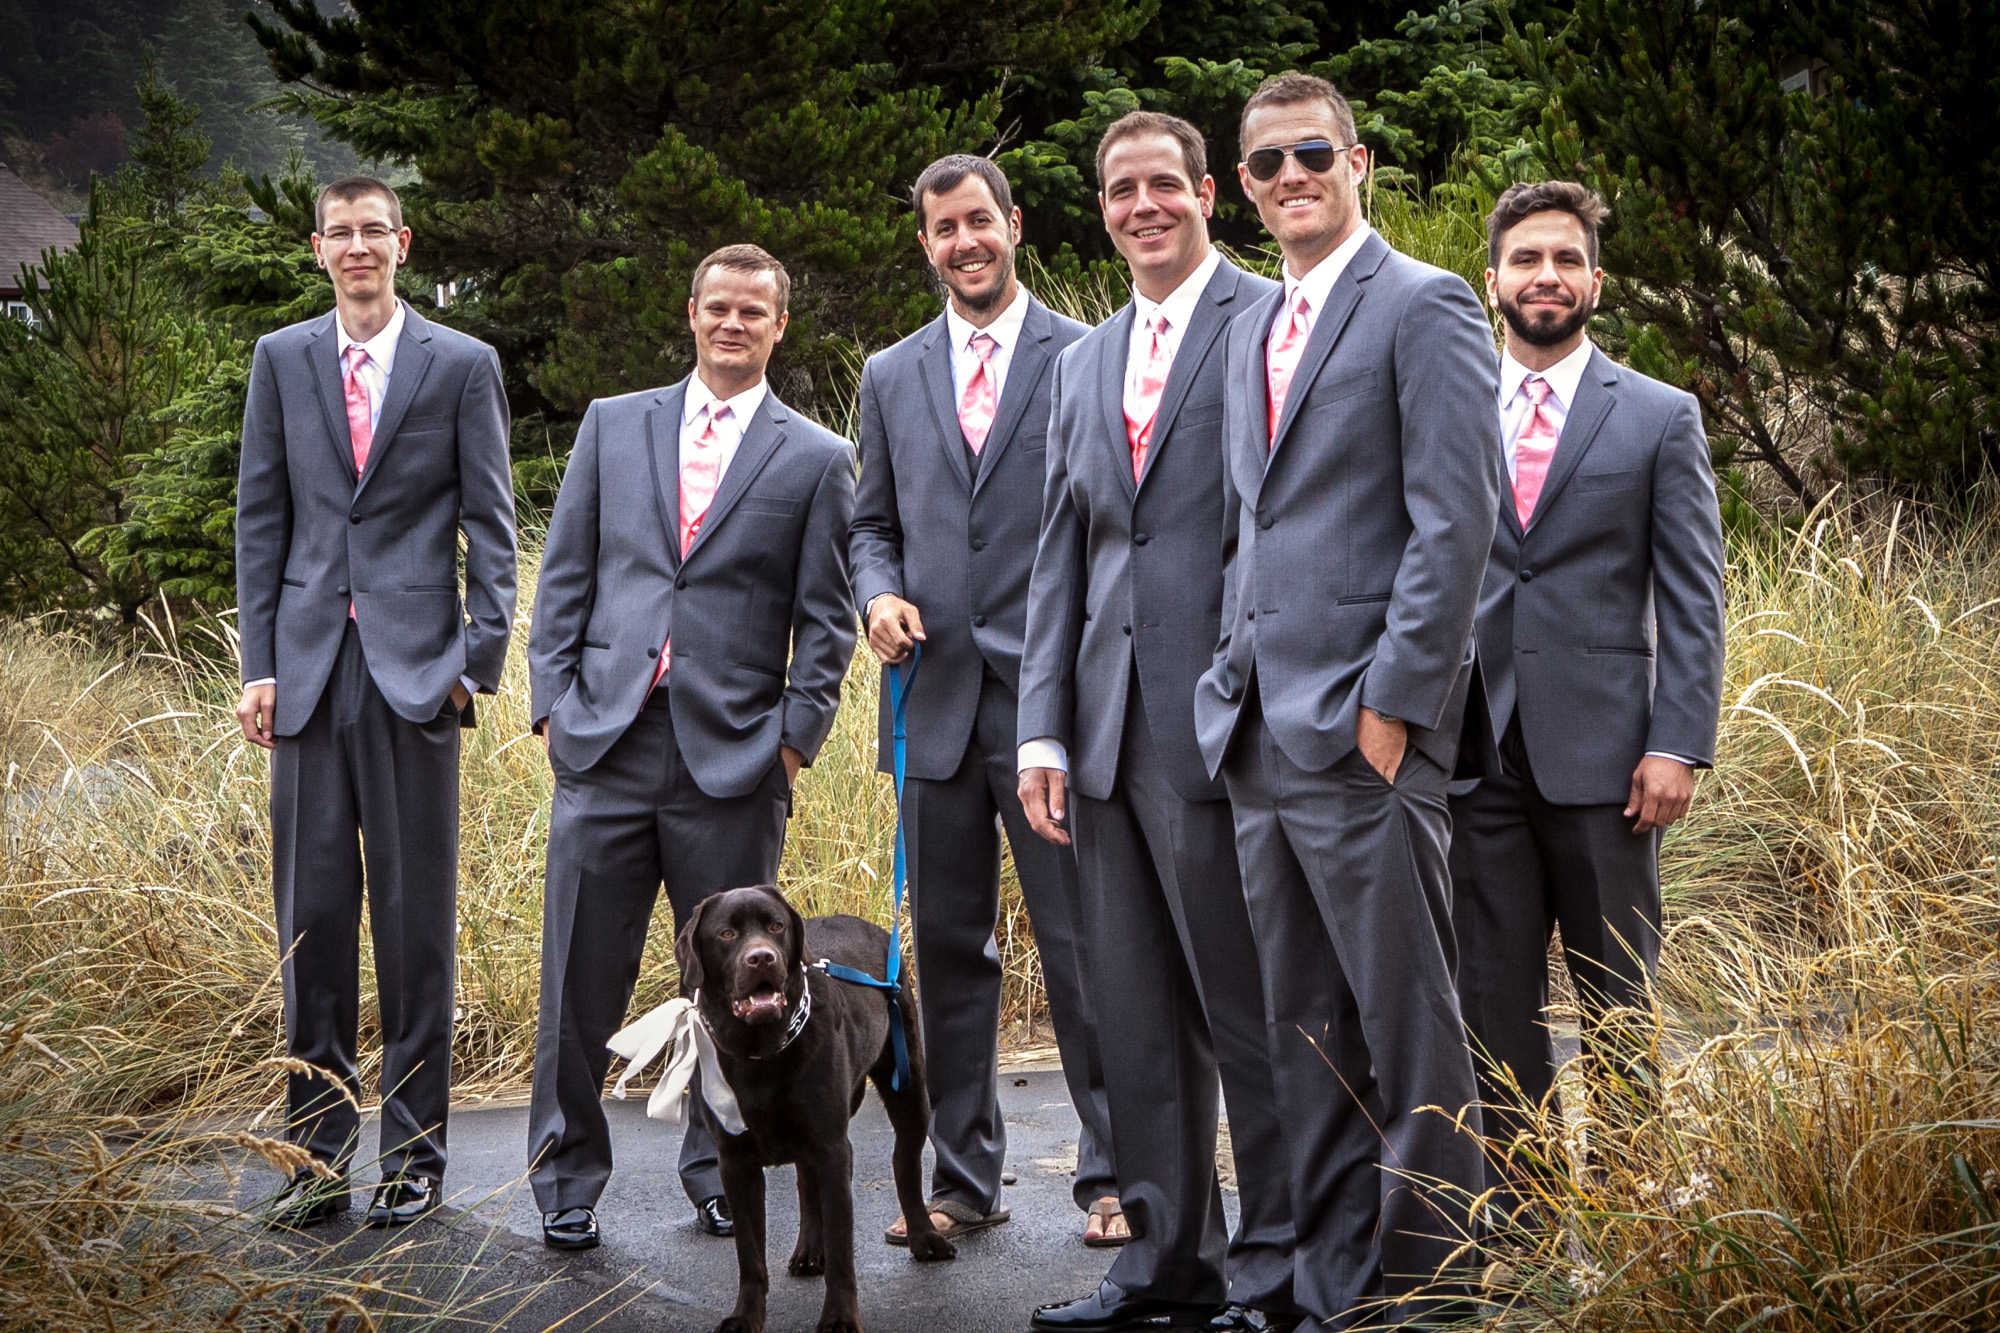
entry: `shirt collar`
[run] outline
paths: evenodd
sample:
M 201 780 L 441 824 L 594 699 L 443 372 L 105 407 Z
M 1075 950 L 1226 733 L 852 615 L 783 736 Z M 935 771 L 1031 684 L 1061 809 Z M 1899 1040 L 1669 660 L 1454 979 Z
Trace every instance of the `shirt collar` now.
M 946 320 L 954 355 L 966 349 L 973 335 L 982 332 L 993 337 L 1000 350 L 1011 351 L 1018 339 L 1031 301 L 1026 285 L 1019 285 L 1016 297 L 993 322 L 983 328 L 977 328 L 959 314 L 949 299 L 946 304 Z
M 1302 277 L 1294 279 L 1287 264 L 1284 269 L 1286 310 L 1295 307 L 1298 293 L 1303 289 L 1315 318 L 1326 306 L 1331 290 L 1361 247 L 1373 233 L 1372 228 L 1361 222 L 1350 236 Z
M 1572 406 L 1595 347 L 1587 336 L 1575 350 L 1549 369 L 1541 372 L 1531 371 L 1516 360 L 1509 351 L 1503 352 L 1501 359 L 1499 401 L 1503 409 L 1512 402 L 1527 379 L 1538 374 L 1550 384 L 1551 390 L 1566 414 Z
M 1156 312 L 1164 312 L 1172 330 L 1184 332 L 1191 321 L 1194 309 L 1221 262 L 1221 254 L 1211 246 L 1205 259 L 1181 284 L 1162 301 L 1156 303 L 1143 296 L 1135 287 L 1132 293 L 1137 327 L 1145 328 Z
M 352 338 L 345 329 L 337 308 L 335 313 L 339 355 L 344 364 L 348 348 L 357 345 L 364 349 L 369 359 L 386 375 L 391 374 L 397 345 L 406 322 L 406 305 L 399 299 L 390 320 L 373 338 L 363 342 Z
M 683 419 L 684 425 L 695 421 L 703 409 L 715 403 L 718 410 L 725 406 L 730 409 L 739 431 L 747 431 L 749 422 L 761 406 L 768 393 L 768 380 L 760 377 L 756 384 L 727 400 L 719 400 L 697 372 L 689 376 L 684 397 Z

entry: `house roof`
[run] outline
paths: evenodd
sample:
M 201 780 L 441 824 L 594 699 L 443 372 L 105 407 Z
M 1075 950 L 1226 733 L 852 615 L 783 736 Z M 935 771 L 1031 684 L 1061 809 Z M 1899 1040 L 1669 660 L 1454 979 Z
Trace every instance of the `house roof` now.
M 0 165 L 0 295 L 19 295 L 19 271 L 24 264 L 40 264 L 43 251 L 52 246 L 64 249 L 74 248 L 78 238 L 78 228 L 12 172 Z

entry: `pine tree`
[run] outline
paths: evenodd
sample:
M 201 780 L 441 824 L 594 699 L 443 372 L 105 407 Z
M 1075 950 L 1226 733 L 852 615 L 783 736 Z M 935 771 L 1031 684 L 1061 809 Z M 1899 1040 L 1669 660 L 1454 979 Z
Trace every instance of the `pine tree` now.
M 1589 181 L 1613 204 L 1603 252 L 1608 302 L 1634 329 L 1632 360 L 1700 397 L 1719 460 L 1762 465 L 1800 501 L 1809 501 L 1843 471 L 1938 496 L 1958 492 L 2000 460 L 2000 102 L 1991 79 L 2000 58 L 2000 6 L 1992 0 L 1743 0 L 1725 5 L 1702 0 L 1581 0 L 1566 42 L 1531 33 L 1511 44 L 1552 91 L 1537 149 L 1547 172 Z

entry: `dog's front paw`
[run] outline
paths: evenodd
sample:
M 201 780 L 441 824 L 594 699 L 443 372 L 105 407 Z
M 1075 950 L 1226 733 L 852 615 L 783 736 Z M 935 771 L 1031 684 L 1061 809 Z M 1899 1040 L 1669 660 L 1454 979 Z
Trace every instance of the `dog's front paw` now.
M 744 1315 L 732 1314 L 717 1326 L 715 1333 L 763 1333 L 764 1322 L 760 1317 L 754 1320 Z
M 937 1231 L 925 1233 L 912 1235 L 910 1239 L 910 1253 L 915 1260 L 929 1262 L 951 1260 L 957 1258 L 957 1247 Z
M 815 1328 L 815 1333 L 863 1333 L 858 1316 L 841 1315 L 823 1315 L 820 1321 Z
M 795 1277 L 808 1277 L 822 1275 L 826 1268 L 824 1250 L 817 1247 L 808 1248 L 802 1247 L 794 1251 L 788 1263 L 788 1273 Z

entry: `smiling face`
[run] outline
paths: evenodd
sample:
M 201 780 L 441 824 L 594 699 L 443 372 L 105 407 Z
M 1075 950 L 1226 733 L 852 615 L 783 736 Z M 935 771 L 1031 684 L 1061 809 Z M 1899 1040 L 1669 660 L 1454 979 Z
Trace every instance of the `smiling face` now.
M 927 259 L 962 315 L 976 323 L 1006 308 L 1014 299 L 1016 288 L 1014 269 L 1015 250 L 1021 240 L 1021 215 L 1018 207 L 1003 215 L 989 187 L 976 175 L 969 175 L 950 190 L 924 196 L 924 228 L 918 235 Z
M 1205 175 L 1198 184 L 1190 180 L 1181 145 L 1168 134 L 1137 133 L 1118 140 L 1107 150 L 1099 199 L 1107 232 L 1131 269 L 1136 286 L 1149 300 L 1160 301 L 1173 292 L 1201 263 L 1210 248 L 1206 220 L 1214 214 L 1214 179 Z
M 412 233 L 407 227 L 398 228 L 393 222 L 389 198 L 377 193 L 367 193 L 353 199 L 326 199 L 319 228 L 310 238 L 314 252 L 330 276 L 340 298 L 351 303 L 368 304 L 393 296 L 395 271 L 407 259 Z
M 1575 215 L 1558 209 L 1532 213 L 1506 231 L 1500 240 L 1498 267 L 1486 270 L 1487 295 L 1506 321 L 1508 347 L 1517 351 L 1517 359 L 1533 365 L 1529 356 L 1562 358 L 1579 345 L 1586 325 L 1601 295 L 1602 272 L 1591 265 L 1587 230 Z
M 779 309 L 777 276 L 769 271 L 748 272 L 717 266 L 708 269 L 689 303 L 689 321 L 695 340 L 698 371 L 709 388 L 720 396 L 731 397 L 755 384 L 762 376 L 788 322 L 788 314 Z
M 1302 276 L 1341 244 L 1360 222 L 1359 185 L 1367 170 L 1367 150 L 1357 147 L 1340 150 L 1329 172 L 1319 173 L 1308 171 L 1288 153 L 1279 172 L 1268 181 L 1257 181 L 1244 164 L 1238 167 L 1240 184 L 1283 253 L 1293 277 Z M 1318 140 L 1340 147 L 1350 142 L 1329 102 L 1315 98 L 1298 102 L 1265 104 L 1251 111 L 1242 130 L 1243 157 L 1258 149 Z

